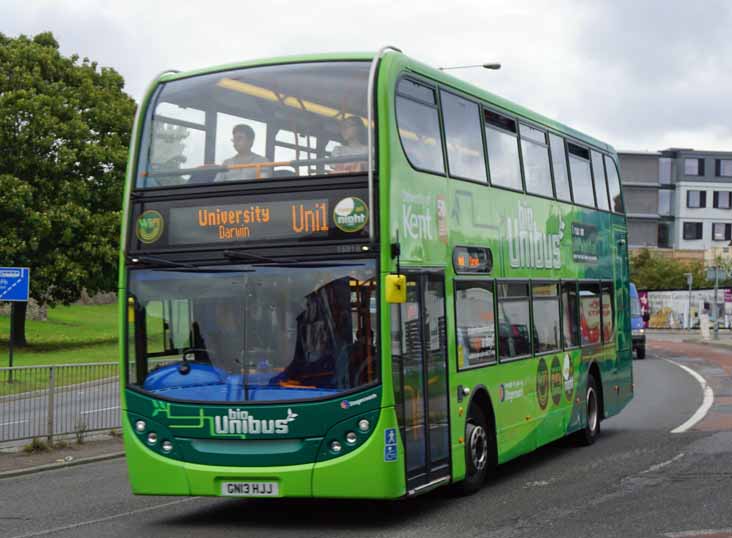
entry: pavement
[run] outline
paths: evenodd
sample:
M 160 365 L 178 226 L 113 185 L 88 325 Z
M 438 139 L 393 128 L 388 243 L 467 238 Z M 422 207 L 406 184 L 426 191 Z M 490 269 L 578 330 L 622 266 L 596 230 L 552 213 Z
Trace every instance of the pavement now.
M 732 429 L 732 330 L 720 331 L 720 339 L 706 341 L 701 338 L 698 331 L 671 331 L 649 330 L 647 334 L 649 349 L 671 353 L 679 362 L 692 368 L 704 377 L 714 392 L 714 404 L 705 418 L 694 429 L 700 431 L 712 431 L 722 429 Z M 70 442 L 65 446 L 44 451 L 24 452 L 21 444 L 8 449 L 0 449 L 0 479 L 47 470 L 123 457 L 123 445 L 121 437 L 106 434 L 97 438 L 88 440 L 81 444 Z
M 13 477 L 31 473 L 123 457 L 123 443 L 121 437 L 106 434 L 86 441 L 81 444 L 68 441 L 48 450 L 28 452 L 23 450 L 23 445 L 17 445 L 0 450 L 0 479 Z

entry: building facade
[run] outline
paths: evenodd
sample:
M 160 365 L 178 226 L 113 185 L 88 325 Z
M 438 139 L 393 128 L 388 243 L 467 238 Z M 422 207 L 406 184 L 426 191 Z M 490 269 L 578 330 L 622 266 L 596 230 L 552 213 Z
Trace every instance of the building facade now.
M 708 152 L 682 148 L 672 148 L 657 152 L 619 152 L 621 173 L 628 226 L 628 241 L 631 248 L 656 248 L 703 252 L 712 248 L 728 246 L 732 240 L 732 152 Z

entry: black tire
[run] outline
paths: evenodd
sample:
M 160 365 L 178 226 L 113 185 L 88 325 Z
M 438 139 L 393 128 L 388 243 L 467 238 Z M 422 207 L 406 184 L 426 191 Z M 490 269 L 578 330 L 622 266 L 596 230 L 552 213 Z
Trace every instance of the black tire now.
M 638 360 L 639 359 L 644 359 L 646 355 L 646 348 L 644 344 L 643 346 L 639 346 L 636 351 Z
M 492 424 L 488 424 L 483 411 L 476 405 L 471 405 L 466 423 L 465 440 L 466 475 L 464 480 L 454 485 L 454 491 L 460 495 L 469 495 L 475 493 L 483 486 L 489 473 L 494 469 L 496 462 L 495 432 Z
M 601 396 L 598 385 L 592 374 L 588 373 L 586 396 L 586 424 L 584 428 L 577 432 L 577 439 L 582 446 L 588 446 L 593 444 L 600 434 L 601 408 Z

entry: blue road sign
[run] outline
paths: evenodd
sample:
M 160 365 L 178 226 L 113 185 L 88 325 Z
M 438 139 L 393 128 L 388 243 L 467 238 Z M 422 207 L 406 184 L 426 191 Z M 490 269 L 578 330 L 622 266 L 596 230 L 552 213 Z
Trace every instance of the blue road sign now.
M 29 268 L 20 268 L 0 267 L 0 301 L 23 302 L 28 301 L 29 293 L 30 272 Z

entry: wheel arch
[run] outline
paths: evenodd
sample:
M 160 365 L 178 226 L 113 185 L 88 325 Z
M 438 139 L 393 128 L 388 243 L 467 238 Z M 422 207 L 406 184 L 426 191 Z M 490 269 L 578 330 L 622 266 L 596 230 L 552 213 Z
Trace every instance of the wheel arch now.
M 600 420 L 605 419 L 605 398 L 603 385 L 600 367 L 598 365 L 596 361 L 593 361 L 590 365 L 588 369 L 588 376 L 591 374 L 597 382 L 598 388 L 600 395 L 599 401 L 600 405 L 599 416 Z
M 494 410 L 491 398 L 488 390 L 484 385 L 480 384 L 475 386 L 472 390 L 467 406 L 468 410 L 474 404 L 483 411 L 486 419 L 494 429 L 494 432 L 497 439 L 497 430 Z

